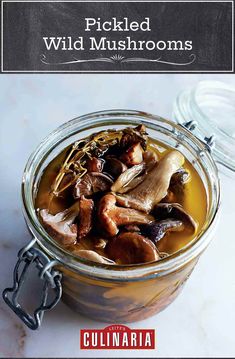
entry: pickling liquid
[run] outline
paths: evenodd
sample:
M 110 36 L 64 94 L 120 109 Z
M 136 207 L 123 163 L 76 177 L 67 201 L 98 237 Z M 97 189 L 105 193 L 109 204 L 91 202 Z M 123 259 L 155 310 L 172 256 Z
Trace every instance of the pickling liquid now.
M 193 240 L 201 230 L 205 222 L 207 211 L 207 194 L 203 183 L 199 175 L 190 162 L 186 159 L 183 167 L 190 173 L 190 179 L 184 186 L 184 190 L 183 195 L 176 196 L 173 201 L 181 204 L 186 212 L 191 215 L 198 225 L 195 233 L 190 235 L 187 231 L 175 232 L 169 232 L 156 244 L 159 251 L 169 254 L 169 255 L 178 251 Z M 68 152 L 68 147 L 55 158 L 50 163 L 45 169 L 42 175 L 38 188 L 37 195 L 35 201 L 35 207 L 37 210 L 48 208 L 51 214 L 55 214 L 64 210 L 72 205 L 71 199 L 72 197 L 67 190 L 58 197 L 52 194 L 51 188 L 54 181 Z M 88 249 L 93 250 L 102 255 L 108 257 L 104 249 L 96 247 L 97 241 L 103 237 L 98 235 L 96 239 L 94 233 L 91 238 L 89 235 L 74 245 L 66 246 L 66 249 L 76 254 L 76 250 L 83 249 Z M 165 154 L 172 149 L 163 144 L 148 137 L 148 150 L 155 151 L 160 159 Z

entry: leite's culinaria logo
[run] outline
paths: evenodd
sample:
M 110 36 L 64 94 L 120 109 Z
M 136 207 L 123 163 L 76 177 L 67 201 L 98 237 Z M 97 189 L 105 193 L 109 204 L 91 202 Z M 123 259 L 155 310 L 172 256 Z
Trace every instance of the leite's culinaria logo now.
M 84 329 L 80 331 L 80 348 L 83 349 L 155 349 L 155 329 L 130 329 L 129 327 L 122 325 L 111 325 L 101 329 Z

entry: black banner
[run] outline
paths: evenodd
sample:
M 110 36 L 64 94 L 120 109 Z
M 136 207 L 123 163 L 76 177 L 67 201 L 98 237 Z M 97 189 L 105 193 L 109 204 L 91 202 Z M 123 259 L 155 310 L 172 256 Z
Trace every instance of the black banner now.
M 233 1 L 175 2 L 153 2 L 149 1 L 127 2 L 112 1 L 106 2 L 85 1 L 81 2 L 58 1 L 26 2 L 2 1 L 1 26 L 1 69 L 2 73 L 19 72 L 67 72 L 90 73 L 94 72 L 105 73 L 125 73 L 190 72 L 214 72 L 218 73 L 229 72 L 234 72 L 233 41 L 233 25 L 234 5 Z

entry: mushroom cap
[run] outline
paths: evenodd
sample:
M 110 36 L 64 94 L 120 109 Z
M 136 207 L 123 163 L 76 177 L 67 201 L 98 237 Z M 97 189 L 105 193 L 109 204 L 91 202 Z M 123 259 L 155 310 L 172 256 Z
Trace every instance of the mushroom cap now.
M 82 195 L 86 196 L 90 196 L 94 193 L 100 192 L 103 191 L 108 191 L 112 185 L 113 181 L 109 176 L 103 173 L 96 172 L 92 172 L 85 174 L 83 177 L 78 180 L 74 188 L 74 197 L 79 199 Z
M 178 219 L 178 220 L 182 221 L 184 225 L 184 229 L 194 234 L 196 230 L 198 225 L 197 224 L 194 220 L 184 209 L 179 203 L 160 203 L 155 206 L 154 211 L 154 216 L 159 220 L 170 218 Z
M 176 186 L 182 186 L 189 181 L 190 177 L 190 173 L 182 167 L 174 173 L 171 178 L 170 184 L 170 188 L 172 189 Z
M 155 243 L 157 242 L 164 237 L 167 232 L 178 231 L 182 231 L 184 228 L 183 222 L 179 220 L 178 220 L 170 218 L 162 220 L 150 223 L 151 224 L 142 225 L 142 233 L 143 233 L 150 239 Z
M 40 214 L 44 227 L 51 237 L 63 244 L 68 245 L 75 244 L 77 239 L 77 226 L 76 224 L 72 224 L 72 222 L 73 221 L 64 219 L 64 212 L 61 212 L 55 215 L 50 214 L 47 209 L 41 209 Z
M 107 172 L 116 178 L 117 177 L 122 173 L 126 171 L 127 170 L 127 166 L 125 164 L 115 157 L 107 156 L 105 159 L 105 167 L 104 167 Z
M 189 171 L 181 167 L 181 168 L 172 175 L 168 192 L 169 195 L 169 192 L 173 193 L 177 200 L 174 201 L 176 202 L 180 200 L 181 203 L 183 200 L 185 190 L 185 186 L 188 181 L 189 183 L 190 178 L 190 174 Z
M 137 264 L 151 262 L 156 261 L 160 258 L 157 250 L 154 244 L 147 238 L 137 233 L 131 232 L 125 232 L 110 240 L 109 241 L 106 247 L 107 254 L 114 260 L 120 264 Z

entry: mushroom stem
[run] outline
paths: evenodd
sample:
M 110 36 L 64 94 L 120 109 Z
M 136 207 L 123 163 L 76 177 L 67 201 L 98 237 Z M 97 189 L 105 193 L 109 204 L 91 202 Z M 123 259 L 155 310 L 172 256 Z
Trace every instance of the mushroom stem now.
M 80 206 L 79 221 L 77 231 L 77 239 L 80 240 L 88 235 L 92 228 L 92 221 L 94 206 L 94 202 L 92 199 L 88 199 L 83 196 L 82 196 L 80 200 Z
M 165 155 L 153 168 L 142 182 L 136 187 L 125 195 L 121 196 L 116 194 L 117 202 L 121 205 L 127 207 L 133 208 L 139 210 L 149 213 L 157 203 L 158 203 L 166 196 L 169 186 L 172 175 L 184 164 L 184 157 L 178 150 L 173 150 Z

